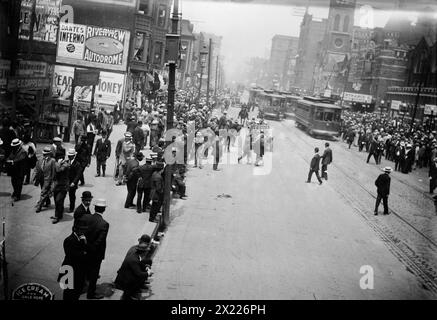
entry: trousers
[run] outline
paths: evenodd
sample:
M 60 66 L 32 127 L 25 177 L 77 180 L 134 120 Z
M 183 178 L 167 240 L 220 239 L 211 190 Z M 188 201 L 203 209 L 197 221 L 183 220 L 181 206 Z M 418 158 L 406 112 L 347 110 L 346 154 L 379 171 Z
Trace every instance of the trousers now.
M 379 212 L 378 211 L 379 206 L 381 202 L 382 199 L 383 203 L 384 209 L 384 214 L 388 214 L 388 195 L 382 195 L 378 194 L 377 197 L 375 207 L 375 213 Z
M 76 194 L 77 186 L 73 187 L 70 187 L 68 192 L 69 194 L 69 207 L 70 211 L 74 211 L 75 207 Z
M 92 258 L 87 262 L 87 271 L 86 275 L 89 282 L 87 294 L 88 297 L 95 295 L 96 287 L 102 261 L 103 260 Z
M 150 200 L 150 196 L 151 188 L 147 188 L 139 187 L 137 189 L 137 212 L 145 212 L 147 207 L 149 204 Z
M 12 197 L 15 197 L 19 199 L 21 198 L 21 196 L 24 180 L 24 176 L 20 175 L 14 175 L 12 176 L 11 177 L 11 183 L 13 188 L 13 192 Z
M 311 182 L 311 180 L 313 173 L 315 173 L 317 178 L 320 184 L 321 182 L 322 184 L 322 181 L 319 174 L 319 170 L 315 170 L 311 169 L 310 170 L 308 174 L 308 178 L 307 181 L 310 182 Z
M 67 192 L 67 190 L 65 189 L 55 189 L 53 193 L 55 204 L 55 217 L 59 219 L 62 219 L 63 217 L 64 207 L 64 203 Z
M 155 220 L 156 216 L 158 213 L 163 203 L 164 197 L 164 193 L 156 193 L 157 199 L 153 200 L 152 205 L 150 212 L 149 222 Z
M 101 174 L 101 170 L 102 168 L 103 176 L 105 175 L 106 167 L 106 160 L 101 161 L 97 160 L 96 162 L 97 166 L 97 174 L 99 175 Z
M 44 204 L 48 204 L 50 203 L 51 189 L 51 185 L 49 184 L 45 184 L 41 185 L 41 192 L 39 201 L 37 203 L 36 207 L 41 209 L 41 208 Z
M 129 208 L 133 201 L 136 194 L 136 188 L 137 180 L 135 179 L 131 179 L 126 182 L 127 187 L 127 192 L 128 192 L 125 203 L 125 208 Z
M 328 180 L 327 167 L 329 166 L 326 164 L 322 164 L 322 178 L 325 178 L 323 179 Z

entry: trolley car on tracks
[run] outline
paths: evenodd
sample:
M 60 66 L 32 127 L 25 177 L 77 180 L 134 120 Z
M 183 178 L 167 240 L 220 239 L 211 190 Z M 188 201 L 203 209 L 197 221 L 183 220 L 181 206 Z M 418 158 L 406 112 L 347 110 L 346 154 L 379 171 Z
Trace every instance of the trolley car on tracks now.
M 306 131 L 311 135 L 317 137 L 330 137 L 332 138 L 339 135 L 341 118 L 341 107 L 333 104 L 331 100 L 325 98 L 305 97 L 297 101 L 295 116 L 296 125 Z

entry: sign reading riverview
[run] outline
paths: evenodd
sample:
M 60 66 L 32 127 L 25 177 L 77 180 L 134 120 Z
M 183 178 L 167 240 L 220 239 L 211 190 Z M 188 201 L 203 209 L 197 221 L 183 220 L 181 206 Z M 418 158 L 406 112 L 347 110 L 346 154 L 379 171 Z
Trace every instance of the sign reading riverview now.
M 65 23 L 60 23 L 58 48 L 57 53 L 57 62 L 75 65 L 83 67 L 85 66 L 118 71 L 126 71 L 128 55 L 130 32 L 126 30 L 107 28 Z

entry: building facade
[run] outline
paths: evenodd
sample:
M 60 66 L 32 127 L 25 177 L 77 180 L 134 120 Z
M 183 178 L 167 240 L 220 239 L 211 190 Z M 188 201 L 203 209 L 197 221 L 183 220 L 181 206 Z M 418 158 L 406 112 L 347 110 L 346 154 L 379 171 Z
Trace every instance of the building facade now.
M 272 87 L 279 90 L 288 90 L 294 70 L 299 41 L 298 37 L 294 37 L 282 35 L 275 35 L 272 40 L 269 63 L 270 67 L 269 73 L 272 83 Z

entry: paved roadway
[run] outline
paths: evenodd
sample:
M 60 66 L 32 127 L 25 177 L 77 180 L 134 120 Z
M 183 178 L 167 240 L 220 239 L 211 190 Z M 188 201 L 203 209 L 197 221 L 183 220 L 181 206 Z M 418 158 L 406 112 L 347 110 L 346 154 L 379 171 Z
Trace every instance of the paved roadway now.
M 63 241 L 71 232 L 73 220 L 72 214 L 64 213 L 64 219 L 54 226 L 49 217 L 54 215 L 54 204 L 52 199 L 52 207 L 35 214 L 34 206 L 39 198 L 40 189 L 31 185 L 23 186 L 23 199 L 11 207 L 10 196 L 12 190 L 9 177 L 3 174 L 0 178 L 0 218 L 6 217 L 7 249 L 7 256 L 9 264 L 10 289 L 12 290 L 24 283 L 35 282 L 45 285 L 55 294 L 55 299 L 62 299 L 62 291 L 56 281 L 58 275 L 58 271 L 64 257 Z M 114 130 L 110 138 L 112 149 L 111 156 L 107 163 L 107 176 L 96 178 L 95 160 L 93 156 L 91 166 L 85 170 L 85 185 L 77 190 L 76 206 L 80 204 L 80 197 L 83 191 L 88 190 L 92 192 L 94 199 L 105 198 L 108 204 L 104 217 L 110 224 L 107 245 L 106 258 L 102 264 L 98 283 L 104 285 L 97 288 L 110 299 L 119 299 L 122 291 L 116 290 L 114 294 L 110 295 L 109 285 L 114 279 L 127 251 L 130 246 L 134 245 L 141 234 L 146 233 L 150 234 L 156 224 L 148 222 L 148 213 L 139 214 L 133 209 L 124 209 L 125 198 L 127 193 L 126 186 L 116 186 L 113 177 L 115 158 L 115 147 L 118 139 L 122 137 L 127 126 L 121 124 L 114 126 Z M 64 205 L 68 209 L 68 194 Z M 72 147 L 68 143 L 65 148 Z M 39 144 L 38 151 L 43 147 Z
M 271 121 L 275 138 L 272 171 L 267 175 L 254 175 L 253 166 L 245 164 L 221 166 L 222 171 L 212 171 L 211 164 L 203 169 L 191 169 L 187 176 L 188 199 L 176 210 L 172 211 L 172 222 L 162 242 L 154 261 L 155 274 L 150 299 L 436 299 L 435 291 L 424 289 L 424 280 L 415 274 L 416 269 L 396 244 L 406 245 L 418 258 L 432 256 L 424 262 L 432 266 L 434 252 L 422 238 L 399 222 L 395 215 L 372 217 L 374 201 L 371 195 L 374 190 L 373 182 L 380 172 L 377 166 L 363 163 L 366 155 L 347 150 L 341 142 L 332 142 L 334 164 L 329 169 L 329 181 L 320 186 L 314 176 L 312 184 L 305 183 L 314 146 L 319 146 L 323 150 L 324 141 L 311 138 L 296 128 L 292 119 L 280 122 Z M 392 184 L 393 191 L 390 201 L 393 209 L 432 239 L 434 235 L 429 223 L 435 224 L 434 212 L 428 196 L 418 192 L 422 186 L 414 177 L 401 177 L 395 172 Z M 361 266 L 372 266 L 374 274 L 374 289 L 360 289 Z M 231 115 L 236 116 L 237 110 L 231 108 Z

